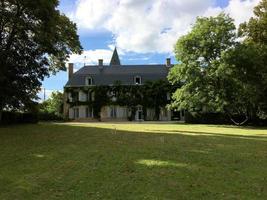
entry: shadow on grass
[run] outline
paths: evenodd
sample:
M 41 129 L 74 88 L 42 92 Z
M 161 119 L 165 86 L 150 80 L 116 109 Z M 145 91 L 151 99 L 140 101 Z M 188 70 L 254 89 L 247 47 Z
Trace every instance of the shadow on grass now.
M 176 130 L 165 130 L 166 134 L 171 133 L 182 134 L 196 136 L 204 136 L 221 137 L 235 138 L 246 139 L 262 140 L 266 140 L 267 142 L 267 135 L 257 134 L 252 134 L 255 136 L 251 136 L 239 134 L 229 134 L 215 133 L 199 131 L 194 131 Z M 156 132 L 160 133 L 164 132 L 164 130 L 153 130 Z

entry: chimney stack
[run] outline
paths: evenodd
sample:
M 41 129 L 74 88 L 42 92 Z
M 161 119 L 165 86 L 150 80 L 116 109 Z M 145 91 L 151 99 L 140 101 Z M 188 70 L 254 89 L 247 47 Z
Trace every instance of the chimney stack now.
M 166 65 L 167 67 L 171 67 L 171 58 L 166 58 Z
M 103 59 L 98 59 L 98 67 L 101 72 L 103 69 Z
M 103 67 L 103 59 L 98 59 L 98 63 L 99 67 Z
M 70 79 L 72 77 L 73 73 L 73 68 L 74 64 L 73 63 L 69 63 L 68 66 L 68 78 Z

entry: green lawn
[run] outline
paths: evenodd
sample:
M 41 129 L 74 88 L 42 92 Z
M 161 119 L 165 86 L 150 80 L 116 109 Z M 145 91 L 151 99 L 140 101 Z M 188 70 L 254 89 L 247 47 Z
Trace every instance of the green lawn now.
M 0 199 L 30 199 L 65 199 L 119 199 L 123 200 L 130 199 L 213 199 L 267 199 L 267 129 L 245 128 L 240 128 L 229 126 L 170 124 L 150 124 L 146 123 L 138 124 L 131 123 L 113 124 L 109 123 L 65 124 L 42 123 L 35 125 L 23 125 L 0 128 Z

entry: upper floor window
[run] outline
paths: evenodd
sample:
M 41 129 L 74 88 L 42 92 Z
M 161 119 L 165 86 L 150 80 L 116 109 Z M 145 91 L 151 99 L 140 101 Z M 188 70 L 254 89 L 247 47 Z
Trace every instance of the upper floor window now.
M 94 101 L 94 92 L 93 91 L 89 91 L 87 94 L 87 101 Z
M 141 85 L 142 81 L 140 76 L 135 76 L 134 79 L 134 84 L 139 85 Z
M 86 85 L 93 85 L 93 81 L 92 77 L 87 77 L 86 80 Z

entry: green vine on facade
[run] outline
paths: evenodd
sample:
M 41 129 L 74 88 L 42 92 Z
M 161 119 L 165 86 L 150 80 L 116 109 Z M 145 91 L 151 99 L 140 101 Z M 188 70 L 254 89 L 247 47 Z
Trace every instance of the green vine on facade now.
M 155 110 L 155 114 L 154 119 L 158 121 L 160 113 L 160 108 L 164 107 L 171 102 L 170 96 L 177 86 L 170 85 L 169 81 L 163 80 L 158 80 L 156 81 L 149 81 L 141 85 L 123 85 L 118 81 L 114 82 L 113 86 L 105 86 L 101 85 L 97 86 L 93 86 L 77 87 L 73 88 L 66 87 L 65 90 L 66 93 L 71 93 L 71 96 L 73 99 L 72 103 L 68 100 L 67 102 L 71 107 L 85 105 L 93 108 L 95 116 L 95 118 L 100 119 L 101 108 L 105 106 L 111 105 L 126 106 L 131 112 L 131 116 L 129 116 L 129 120 L 133 120 L 136 111 L 138 106 L 143 106 L 144 116 L 145 118 L 146 114 L 146 109 L 150 108 Z M 79 90 L 86 94 L 92 93 L 94 97 L 93 99 L 88 99 L 85 101 L 79 101 L 78 94 Z

